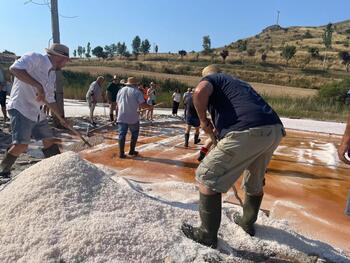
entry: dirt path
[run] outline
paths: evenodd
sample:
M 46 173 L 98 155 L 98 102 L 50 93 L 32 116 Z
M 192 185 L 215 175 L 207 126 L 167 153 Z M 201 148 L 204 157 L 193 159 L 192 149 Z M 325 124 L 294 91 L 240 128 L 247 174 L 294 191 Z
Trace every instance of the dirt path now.
M 178 75 L 162 73 L 145 71 L 140 71 L 131 69 L 127 69 L 119 67 L 88 66 L 75 66 L 71 67 L 65 67 L 66 70 L 81 72 L 87 72 L 91 74 L 117 74 L 134 76 L 139 77 L 145 76 L 163 80 L 168 79 L 175 79 L 177 80 L 193 86 L 196 86 L 200 78 L 196 76 Z M 317 92 L 316 90 L 285 86 L 276 85 L 250 82 L 254 88 L 260 93 L 266 94 L 272 96 L 282 96 L 303 97 L 314 96 Z

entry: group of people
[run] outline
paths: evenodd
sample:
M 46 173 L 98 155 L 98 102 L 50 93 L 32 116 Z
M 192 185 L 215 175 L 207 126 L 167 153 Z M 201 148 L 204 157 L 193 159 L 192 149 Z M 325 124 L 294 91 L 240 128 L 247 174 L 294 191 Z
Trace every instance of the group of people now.
M 198 136 L 200 127 L 206 133 L 209 139 L 205 142 L 208 148 L 213 145 L 212 149 L 206 152 L 194 175 L 199 185 L 199 207 L 200 227 L 195 227 L 186 223 L 182 224 L 181 229 L 185 236 L 199 243 L 213 248 L 217 248 L 217 236 L 221 222 L 222 194 L 228 191 L 244 171 L 244 181 L 245 196 L 242 215 L 236 215 L 234 221 L 251 236 L 255 235 L 254 223 L 257 219 L 259 209 L 264 195 L 265 172 L 275 150 L 286 133 L 282 123 L 278 115 L 270 106 L 248 83 L 224 73 L 215 65 L 209 65 L 202 70 L 203 77 L 193 92 L 189 89 L 185 101 L 186 124 L 195 127 L 195 143 L 199 142 Z M 53 44 L 47 51 L 46 55 L 34 53 L 25 54 L 10 67 L 10 71 L 15 77 L 8 108 L 12 127 L 12 145 L 6 153 L 0 165 L 0 177 L 9 179 L 12 166 L 20 154 L 26 150 L 31 138 L 43 141 L 45 158 L 60 153 L 60 149 L 53 138 L 53 134 L 42 111 L 42 105 L 49 105 L 51 109 L 56 107 L 54 95 L 55 70 L 62 68 L 69 60 L 69 51 L 66 46 L 59 44 Z M 118 106 L 117 120 L 119 133 L 119 158 L 126 158 L 125 149 L 125 138 L 128 130 L 132 131 L 129 155 L 137 156 L 136 145 L 140 129 L 139 120 L 139 109 L 151 109 L 155 101 L 148 103 L 148 99 L 152 100 L 152 94 L 146 101 L 144 94 L 139 88 L 139 81 L 133 77 L 129 77 L 122 88 L 110 97 Z M 346 163 L 350 163 L 343 155 L 350 149 L 350 117 L 338 152 L 340 159 Z M 96 104 L 96 97 L 100 94 L 95 90 L 104 80 L 99 77 L 94 85 L 89 88 L 89 103 Z M 185 140 L 188 146 L 189 130 L 186 129 Z M 209 111 L 210 118 L 206 117 Z
M 127 86 L 124 78 L 118 81 L 118 77 L 115 75 L 112 80 L 108 85 L 106 89 L 106 98 L 109 105 L 109 118 L 113 125 L 116 124 L 114 116 L 118 117 L 118 109 L 119 105 L 117 102 L 117 95 L 120 90 L 125 86 Z M 103 101 L 103 90 L 102 85 L 106 79 L 102 76 L 98 76 L 96 80 L 91 83 L 86 94 L 86 100 L 88 104 L 90 112 L 90 123 L 95 126 L 96 124 L 94 117 L 94 112 L 97 102 Z M 139 110 L 141 117 L 151 121 L 153 120 L 153 111 L 156 104 L 156 86 L 154 82 L 151 82 L 149 88 L 145 87 L 143 84 L 139 83 L 137 85 L 143 96 L 144 102 L 151 106 L 144 110 L 144 109 L 139 108 Z

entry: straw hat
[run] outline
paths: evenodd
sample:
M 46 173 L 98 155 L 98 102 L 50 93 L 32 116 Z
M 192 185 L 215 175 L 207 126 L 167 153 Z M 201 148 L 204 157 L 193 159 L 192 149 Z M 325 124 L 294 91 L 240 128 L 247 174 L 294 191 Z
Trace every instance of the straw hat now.
M 204 77 L 212 74 L 219 73 L 221 72 L 220 68 L 217 65 L 213 64 L 211 65 L 210 65 L 206 67 L 202 70 L 202 76 Z
M 51 45 L 50 48 L 45 48 L 46 52 L 49 54 L 63 57 L 68 58 L 69 58 L 69 48 L 66 46 L 61 44 L 55 43 Z
M 138 80 L 134 77 L 129 77 L 127 80 L 127 82 L 123 84 L 131 86 L 132 85 L 137 85 L 139 83 Z

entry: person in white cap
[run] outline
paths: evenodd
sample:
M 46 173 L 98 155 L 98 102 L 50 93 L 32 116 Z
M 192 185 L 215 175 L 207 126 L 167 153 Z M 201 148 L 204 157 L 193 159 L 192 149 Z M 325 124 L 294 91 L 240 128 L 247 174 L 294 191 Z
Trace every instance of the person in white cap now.
M 51 108 L 59 112 L 54 96 L 56 76 L 55 70 L 59 70 L 64 67 L 69 60 L 69 48 L 64 45 L 55 43 L 49 48 L 45 50 L 47 54 L 43 55 L 38 53 L 31 52 L 24 55 L 13 63 L 9 70 L 15 77 L 8 104 L 8 109 L 12 130 L 12 145 L 6 153 L 0 165 L 0 179 L 10 179 L 10 174 L 11 168 L 20 154 L 26 150 L 32 138 L 43 141 L 43 152 L 46 158 L 60 153 L 59 146 L 55 143 L 53 131 L 49 126 L 45 115 L 43 111 L 43 106 L 48 103 Z M 66 127 L 66 122 L 61 124 Z

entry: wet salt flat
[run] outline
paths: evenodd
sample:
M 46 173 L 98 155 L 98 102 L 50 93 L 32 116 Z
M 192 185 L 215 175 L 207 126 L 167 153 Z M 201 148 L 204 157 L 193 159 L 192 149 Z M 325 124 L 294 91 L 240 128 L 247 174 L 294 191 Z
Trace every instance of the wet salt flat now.
M 290 226 L 298 232 L 315 239 L 325 242 L 349 252 L 350 220 L 344 213 L 347 197 L 347 193 L 350 188 L 349 166 L 340 163 L 336 154 L 336 148 L 340 140 L 339 136 L 327 134 L 295 131 L 289 130 L 275 154 L 268 168 L 266 178 L 265 195 L 262 206 L 263 210 L 269 212 L 271 218 L 286 220 Z M 144 182 L 163 183 L 153 190 L 160 195 L 174 196 L 178 193 L 170 193 L 164 183 L 177 181 L 194 183 L 194 172 L 199 163 L 195 160 L 201 144 L 196 146 L 190 143 L 190 148 L 183 148 L 183 135 L 184 125 L 179 123 L 167 124 L 158 123 L 151 126 L 141 128 L 141 134 L 137 148 L 140 152 L 140 156 L 133 158 L 129 157 L 122 160 L 118 158 L 118 147 L 115 140 L 117 134 L 112 129 L 102 134 L 108 138 L 103 146 L 82 152 L 81 156 L 94 163 L 106 165 L 117 171 L 118 175 Z M 238 203 L 230 191 L 226 197 L 227 202 Z M 236 185 L 240 196 L 244 196 L 237 181 Z M 187 198 L 196 199 L 196 195 L 188 194 Z M 180 190 L 179 195 L 187 196 Z M 193 137 L 189 140 L 193 143 Z

